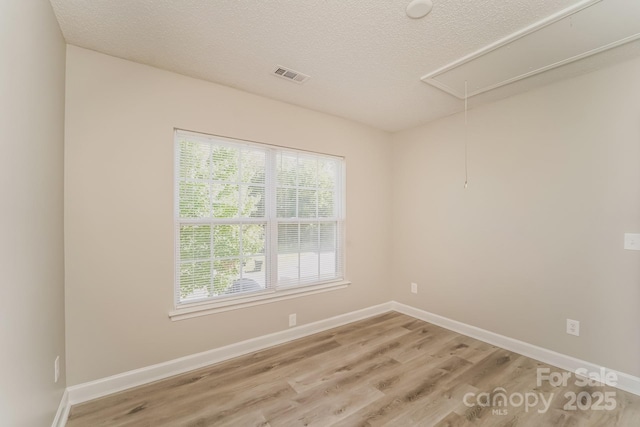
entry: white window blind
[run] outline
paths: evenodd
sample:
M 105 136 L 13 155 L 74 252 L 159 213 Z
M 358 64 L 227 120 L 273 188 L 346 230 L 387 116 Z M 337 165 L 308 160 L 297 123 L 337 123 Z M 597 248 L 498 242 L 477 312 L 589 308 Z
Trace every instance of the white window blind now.
M 176 239 L 175 260 L 176 282 L 176 305 L 268 292 L 342 280 L 344 276 L 343 228 L 344 224 L 344 160 L 340 158 L 176 130 L 175 215 Z

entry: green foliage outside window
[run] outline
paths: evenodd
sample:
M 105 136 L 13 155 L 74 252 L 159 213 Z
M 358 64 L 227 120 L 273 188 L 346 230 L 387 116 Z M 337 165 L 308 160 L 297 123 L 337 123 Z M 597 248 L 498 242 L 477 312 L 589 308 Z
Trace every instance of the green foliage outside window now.
M 265 255 L 266 234 L 265 187 L 266 156 L 264 151 L 193 142 L 185 139 L 179 142 L 179 217 L 185 219 L 203 219 L 202 223 L 182 223 L 179 230 L 180 258 L 179 274 L 181 300 L 193 295 L 209 297 L 227 293 L 235 281 L 241 277 L 241 269 L 249 263 L 256 269 L 262 267 Z M 276 214 L 277 218 L 334 218 L 336 174 L 333 162 L 294 156 L 283 155 L 277 157 Z M 298 236 L 299 242 L 278 238 L 278 254 L 296 252 L 300 249 L 317 252 L 323 249 L 318 247 L 318 236 L 335 234 L 335 224 L 318 222 L 307 224 L 281 224 L 283 234 Z M 238 219 L 238 224 L 212 224 L 205 221 L 212 218 L 221 219 Z M 241 223 L 243 218 L 265 218 L 265 223 Z

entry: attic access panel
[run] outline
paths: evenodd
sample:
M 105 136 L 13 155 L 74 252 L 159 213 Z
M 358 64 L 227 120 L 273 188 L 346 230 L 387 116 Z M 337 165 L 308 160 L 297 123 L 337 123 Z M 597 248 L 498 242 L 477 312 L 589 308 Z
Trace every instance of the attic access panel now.
M 550 16 L 477 51 L 423 76 L 421 80 L 461 99 L 465 99 L 465 80 L 468 81 L 468 97 L 474 96 L 615 47 L 640 39 L 640 0 L 583 0 L 570 7 Z

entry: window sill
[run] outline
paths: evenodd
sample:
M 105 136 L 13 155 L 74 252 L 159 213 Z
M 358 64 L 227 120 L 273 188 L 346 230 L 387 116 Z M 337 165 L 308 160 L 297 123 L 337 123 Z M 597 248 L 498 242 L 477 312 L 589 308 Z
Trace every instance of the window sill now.
M 217 302 L 209 302 L 186 305 L 169 312 L 169 316 L 172 321 L 177 321 L 217 313 L 245 308 L 309 295 L 331 291 L 345 288 L 352 283 L 345 280 L 341 281 L 274 291 L 270 291 L 256 295 L 244 296 Z

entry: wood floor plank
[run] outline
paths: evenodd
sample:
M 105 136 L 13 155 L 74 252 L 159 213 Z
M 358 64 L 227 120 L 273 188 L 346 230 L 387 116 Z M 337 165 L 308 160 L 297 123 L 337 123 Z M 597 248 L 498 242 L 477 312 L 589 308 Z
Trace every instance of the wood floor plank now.
M 437 392 L 450 375 L 454 374 L 458 369 L 463 370 L 471 363 L 454 356 L 434 366 L 424 365 L 418 365 L 416 361 L 404 365 L 405 370 L 392 372 L 390 376 L 378 382 L 376 385 L 386 396 L 380 399 L 347 418 L 337 425 L 386 425 L 412 407 L 424 404 L 431 394 Z
M 343 346 L 326 354 L 321 365 L 311 366 L 289 380 L 290 385 L 298 392 L 303 392 L 308 389 L 317 387 L 324 383 L 340 377 L 349 375 L 357 367 L 378 357 L 385 356 L 392 350 L 396 348 L 400 345 L 396 340 L 398 338 L 409 333 L 409 330 L 401 329 L 405 332 L 399 332 L 395 327 L 384 333 L 380 333 L 377 339 L 368 339 L 369 346 L 363 347 L 356 343 Z
M 391 420 L 390 424 L 395 425 L 408 425 L 413 426 L 418 425 L 431 426 L 436 425 L 464 407 L 463 398 L 466 393 L 476 393 L 478 390 L 474 387 L 467 384 L 458 383 L 452 388 L 443 391 L 439 393 L 434 393 L 431 398 L 427 400 L 421 405 L 414 405 L 398 416 Z
M 373 387 L 362 386 L 349 387 L 345 388 L 346 393 L 339 391 L 343 389 L 335 390 L 335 394 L 318 396 L 317 399 L 305 399 L 304 403 L 296 398 L 297 407 L 290 406 L 289 410 L 282 411 L 273 415 L 269 415 L 269 410 L 265 416 L 267 421 L 270 425 L 285 426 L 289 425 L 322 426 L 330 425 L 359 410 L 363 407 L 375 401 L 381 397 L 382 393 Z
M 135 397 L 122 399 L 117 395 L 105 398 L 106 402 L 94 401 L 93 405 L 97 404 L 109 407 L 108 413 L 130 412 L 138 409 L 136 418 L 141 417 L 145 414 L 165 407 L 169 404 L 177 406 L 182 405 L 185 401 L 197 404 L 201 400 L 214 400 L 218 406 L 235 397 L 233 392 L 255 385 L 254 379 L 264 374 L 278 375 L 278 373 L 300 361 L 306 361 L 313 358 L 317 358 L 325 352 L 340 346 L 337 342 L 330 340 L 321 340 L 318 344 L 311 342 L 299 343 L 298 348 L 280 353 L 269 352 L 268 357 L 260 357 L 257 362 L 245 358 L 242 364 L 232 363 L 225 370 L 224 364 L 216 365 L 211 370 L 203 369 L 149 385 L 130 391 Z M 78 416 L 85 412 L 93 412 L 92 401 L 84 405 L 79 405 Z M 148 399 L 149 395 L 153 395 L 154 399 Z
M 462 417 L 456 413 L 452 412 L 440 421 L 434 424 L 429 424 L 425 423 L 419 425 L 424 426 L 447 427 L 459 427 L 467 425 L 468 422 Z
M 395 312 L 389 312 L 164 380 L 149 384 L 72 407 L 67 427 L 97 427 L 250 426 L 263 427 L 294 426 L 470 426 L 474 427 L 519 426 L 603 426 L 640 427 L 640 397 L 611 388 L 594 385 L 579 387 L 573 383 L 557 388 L 548 383 L 536 384 L 537 368 L 549 368 L 553 373 L 562 371 L 537 361 Z M 493 399 L 502 388 L 509 394 L 536 393 L 553 398 L 547 411 L 542 413 L 523 406 L 487 407 L 465 397 L 486 393 Z M 567 410 L 565 393 L 595 392 L 615 392 L 617 407 L 612 411 Z

